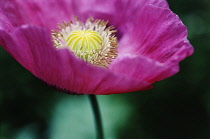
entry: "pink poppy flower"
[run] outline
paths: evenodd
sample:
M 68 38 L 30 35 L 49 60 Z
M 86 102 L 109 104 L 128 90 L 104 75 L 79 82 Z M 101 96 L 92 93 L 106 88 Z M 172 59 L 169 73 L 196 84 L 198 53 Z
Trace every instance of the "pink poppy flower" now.
M 0 0 L 0 44 L 9 54 L 34 75 L 50 85 L 71 92 L 75 92 L 78 94 L 110 94 L 123 93 L 150 89 L 153 83 L 169 77 L 173 75 L 179 71 L 179 62 L 193 53 L 193 48 L 187 39 L 187 30 L 178 16 L 171 11 L 168 6 L 166 0 L 70 0 L 52 0 L 48 1 L 42 0 Z M 69 22 L 67 22 L 75 16 L 79 18 Z M 60 23 L 60 28 L 56 25 Z M 116 28 L 109 27 L 110 25 Z

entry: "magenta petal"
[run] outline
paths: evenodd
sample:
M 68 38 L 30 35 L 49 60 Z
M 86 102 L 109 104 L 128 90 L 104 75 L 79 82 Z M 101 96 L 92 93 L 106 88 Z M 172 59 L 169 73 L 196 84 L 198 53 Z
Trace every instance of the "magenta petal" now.
M 125 19 L 123 20 L 128 20 L 131 18 L 135 18 L 135 17 L 145 5 L 152 4 L 159 7 L 163 7 L 168 8 L 168 4 L 166 0 L 124 0 L 105 0 L 107 1 L 101 0 L 71 0 L 73 5 L 74 5 L 74 10 L 76 14 L 81 16 L 82 17 L 86 16 L 86 18 L 90 16 L 93 16 L 94 13 L 103 13 L 113 15 L 114 17 L 123 18 Z M 68 0 L 63 0 L 67 3 Z
M 80 17 L 80 19 L 85 20 L 89 17 L 92 16 L 92 17 L 107 20 L 109 20 L 111 24 L 115 26 L 120 28 L 120 26 L 136 19 L 136 18 L 140 12 L 141 8 L 145 5 L 151 4 L 155 5 L 159 7 L 164 7 L 168 8 L 168 4 L 167 4 L 166 0 L 139 0 L 135 1 L 127 0 L 106 0 L 108 1 L 100 0 L 52 0 L 48 1 L 42 0 L 0 0 L 1 3 L 0 7 L 6 16 L 15 27 L 26 24 L 33 24 L 41 26 L 50 29 L 55 29 L 58 23 L 60 23 L 63 21 L 68 21 L 74 16 Z
M 97 19 L 101 19 L 108 20 L 110 24 L 110 25 L 114 25 L 119 31 L 119 28 L 123 32 L 133 26 L 133 22 L 136 21 L 137 18 L 140 13 L 141 10 L 145 5 L 152 4 L 159 7 L 163 7 L 168 8 L 168 4 L 166 0 L 105 0 L 78 0 L 74 0 L 76 1 L 72 1 L 74 5 L 74 11 L 76 16 L 80 17 L 84 20 L 91 16 Z
M 150 5 L 143 8 L 141 13 L 136 24 L 135 23 L 135 28 L 131 34 L 127 34 L 124 38 L 121 43 L 124 46 L 119 48 L 119 51 L 123 53 L 132 53 L 136 55 L 142 55 L 158 61 L 162 63 L 172 64 L 180 61 L 193 53 L 193 48 L 187 39 L 187 30 L 177 15 L 173 13 L 169 9 L 161 8 Z
M 2 10 L 0 8 L 0 29 L 3 29 L 9 32 L 10 32 L 14 30 L 14 27 L 8 19 L 4 14 Z
M 27 18 L 26 13 L 27 12 L 22 11 L 21 7 L 20 9 L 21 6 L 16 3 L 16 0 L 0 0 L 0 11 L 2 11 L 1 14 L 5 16 L 10 23 L 11 21 L 11 24 L 15 27 L 19 26 L 25 23 L 26 23 Z
M 151 59 L 144 56 L 123 55 L 119 55 L 116 60 L 112 63 L 110 67 L 109 67 L 111 71 L 121 74 L 130 78 L 133 78 L 139 80 L 143 80 L 150 83 L 155 83 L 153 82 L 159 81 L 168 77 L 169 77 L 178 72 L 179 68 L 178 65 L 171 65 L 169 66 L 167 65 Z
M 58 23 L 60 23 L 63 21 L 69 21 L 69 20 L 72 16 L 73 12 L 73 8 L 71 2 L 72 1 L 54 0 L 47 1 L 43 0 L 1 0 L 1 4 L 0 7 L 4 12 L 4 13 L 12 23 L 15 26 L 19 26 L 25 24 L 33 24 L 41 26 L 50 29 L 55 29 Z
M 98 68 L 88 64 L 77 58 L 71 54 L 69 50 L 65 49 L 57 49 L 52 46 L 49 32 L 41 28 L 36 27 L 32 26 L 22 26 L 15 31 L 10 35 L 1 30 L 0 37 L 4 41 L 0 41 L 1 45 L 8 51 L 8 50 L 17 61 L 36 76 L 49 84 L 68 91 L 75 92 L 79 94 L 104 94 L 123 93 L 146 89 L 150 84 L 144 81 L 134 79 L 121 75 L 113 73 L 110 71 L 102 68 Z

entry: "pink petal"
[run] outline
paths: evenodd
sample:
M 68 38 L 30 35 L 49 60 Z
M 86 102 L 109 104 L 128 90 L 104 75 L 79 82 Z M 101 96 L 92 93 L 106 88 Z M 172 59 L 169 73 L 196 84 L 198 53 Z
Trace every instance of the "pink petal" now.
M 168 7 L 168 3 L 164 0 L 105 0 L 79 0 L 75 0 L 74 3 L 74 7 L 75 15 L 83 19 L 83 21 L 89 17 L 93 17 L 97 19 L 101 19 L 108 20 L 110 25 L 116 26 L 115 27 L 119 30 L 123 29 L 122 33 L 123 32 L 131 27 L 133 23 L 137 18 L 139 14 L 141 9 L 146 5 L 151 4 L 161 7 L 169 8 Z
M 28 13 L 24 12 L 24 10 L 20 8 L 21 6 L 17 4 L 15 0 L 0 0 L 0 10 L 2 11 L 1 14 L 4 15 L 5 15 L 5 16 L 11 23 L 14 27 L 19 26 L 25 23 L 26 23 L 27 18 L 26 14 Z
M 177 15 L 173 13 L 168 9 L 157 7 L 151 5 L 143 8 L 137 22 L 136 22 L 134 30 L 130 34 L 126 34 L 120 43 L 121 44 L 119 49 L 120 53 L 132 53 L 136 55 L 141 55 L 159 61 L 160 63 L 171 64 L 177 63 L 193 53 L 193 48 L 187 39 L 187 30 Z
M 126 76 L 130 78 L 134 78 L 138 80 L 143 80 L 147 82 L 152 83 L 156 82 L 171 76 L 179 71 L 179 69 L 178 65 L 171 65 L 169 66 L 167 65 L 151 59 L 144 56 L 126 55 L 119 55 L 116 60 L 112 62 L 110 67 L 108 68 L 112 71 L 122 75 Z
M 124 93 L 146 89 L 151 86 L 149 83 L 112 72 L 106 69 L 94 67 L 75 57 L 69 50 L 65 49 L 57 49 L 52 46 L 51 42 L 50 33 L 42 28 L 31 26 L 23 26 L 13 31 L 15 32 L 9 34 L 4 31 L 0 29 L 0 44 L 23 66 L 31 72 L 37 77 L 41 79 L 49 84 L 68 91 L 75 92 L 79 94 L 103 94 Z
M 14 30 L 14 27 L 8 19 L 4 14 L 2 10 L 0 8 L 0 29 L 3 29 L 9 32 L 10 32 Z
M 0 8 L 11 22 L 15 26 L 19 26 L 25 24 L 33 24 L 41 26 L 50 29 L 55 29 L 58 23 L 60 23 L 63 21 L 69 21 L 73 16 L 77 16 L 84 20 L 91 16 L 100 19 L 109 20 L 111 25 L 113 25 L 117 27 L 127 23 L 128 22 L 135 20 L 138 15 L 140 10 L 144 5 L 151 4 L 162 7 L 168 7 L 166 0 L 138 0 L 134 1 L 128 0 L 106 0 L 108 1 L 100 0 L 49 0 L 51 1 L 41 0 L 0 0 L 1 3 Z
M 0 0 L 1 4 L 0 7 L 4 13 L 12 23 L 15 26 L 19 26 L 25 24 L 33 24 L 41 26 L 50 29 L 55 29 L 58 23 L 60 23 L 63 21 L 69 21 L 69 20 L 72 16 L 73 11 L 72 10 L 73 8 L 71 4 L 71 1 L 55 0 L 46 1 L 44 0 Z

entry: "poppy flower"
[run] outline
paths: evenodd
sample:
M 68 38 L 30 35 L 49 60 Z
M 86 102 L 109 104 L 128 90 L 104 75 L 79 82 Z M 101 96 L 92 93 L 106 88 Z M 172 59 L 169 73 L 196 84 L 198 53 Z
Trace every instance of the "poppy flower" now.
M 187 39 L 187 29 L 178 16 L 170 10 L 166 0 L 70 0 L 53 0 L 49 1 L 41 0 L 0 0 L 0 45 L 17 61 L 34 75 L 48 84 L 69 92 L 74 92 L 77 94 L 110 94 L 123 93 L 144 90 L 152 88 L 152 83 L 162 80 L 171 76 L 179 71 L 179 62 L 193 53 L 193 48 Z

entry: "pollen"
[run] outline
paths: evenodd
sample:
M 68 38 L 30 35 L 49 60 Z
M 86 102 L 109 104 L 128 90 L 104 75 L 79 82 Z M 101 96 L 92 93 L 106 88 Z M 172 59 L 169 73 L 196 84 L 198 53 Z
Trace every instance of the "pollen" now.
M 81 22 L 78 18 L 74 18 L 68 22 L 63 22 L 62 24 L 58 24 L 58 26 L 57 30 L 52 30 L 51 34 L 54 47 L 58 48 L 67 48 L 72 52 L 79 58 L 85 61 L 86 62 L 98 67 L 108 68 L 110 64 L 117 56 L 118 51 L 117 50 L 118 46 L 118 42 L 116 37 L 115 36 L 116 31 L 113 26 L 107 26 L 108 22 L 100 19 L 95 20 L 92 18 L 88 18 L 85 23 Z

